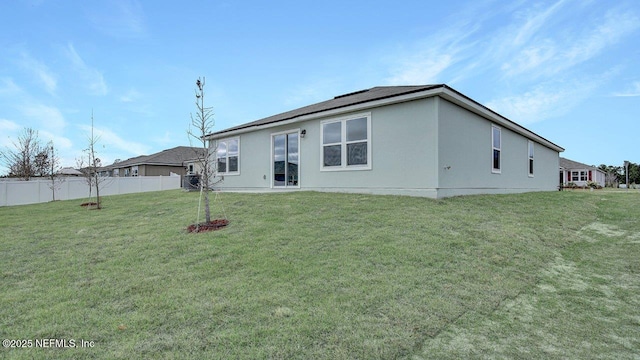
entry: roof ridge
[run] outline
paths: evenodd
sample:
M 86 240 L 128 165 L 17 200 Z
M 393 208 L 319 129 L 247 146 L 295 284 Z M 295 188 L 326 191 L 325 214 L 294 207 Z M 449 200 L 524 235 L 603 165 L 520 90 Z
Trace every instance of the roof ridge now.
M 563 157 L 559 157 L 559 165 L 562 167 L 580 167 L 591 168 L 600 170 L 597 166 L 584 163 L 573 160 Z
M 440 87 L 448 87 L 444 84 L 428 84 L 425 85 L 380 86 L 339 95 L 333 98 L 270 116 L 257 120 L 215 132 L 207 135 L 207 137 L 231 131 L 293 119 L 302 116 L 364 103 L 408 94 L 416 92 L 424 91 Z
M 368 89 L 360 90 L 344 94 L 336 96 L 333 98 L 336 99 L 346 97 L 353 95 L 367 92 L 373 89 L 374 88 L 372 88 Z

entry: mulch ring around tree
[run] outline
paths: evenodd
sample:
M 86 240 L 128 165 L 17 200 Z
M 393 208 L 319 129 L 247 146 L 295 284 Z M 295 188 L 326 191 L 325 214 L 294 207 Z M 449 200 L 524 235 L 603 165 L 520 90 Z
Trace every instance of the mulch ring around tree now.
M 95 202 L 86 202 L 79 205 L 82 207 L 84 207 L 88 209 L 99 209 L 98 204 Z
M 210 222 L 206 223 L 194 224 L 187 226 L 187 232 L 191 233 L 195 233 L 211 231 L 220 229 L 228 225 L 229 221 L 226 219 L 215 219 Z

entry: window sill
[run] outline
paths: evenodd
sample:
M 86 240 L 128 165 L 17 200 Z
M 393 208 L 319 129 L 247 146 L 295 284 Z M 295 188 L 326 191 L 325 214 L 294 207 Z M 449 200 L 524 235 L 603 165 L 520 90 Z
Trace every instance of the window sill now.
M 351 166 L 349 167 L 321 167 L 320 170 L 322 172 L 327 172 L 346 171 L 363 171 L 372 170 L 371 166 Z

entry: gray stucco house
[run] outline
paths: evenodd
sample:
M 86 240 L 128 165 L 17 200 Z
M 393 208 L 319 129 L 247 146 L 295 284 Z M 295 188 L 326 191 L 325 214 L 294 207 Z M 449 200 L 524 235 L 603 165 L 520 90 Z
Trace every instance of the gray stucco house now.
M 407 195 L 440 198 L 458 195 L 558 190 L 559 154 L 563 148 L 504 117 L 444 84 L 437 85 L 376 87 L 343 95 L 321 102 L 216 132 L 207 136 L 218 168 L 218 176 L 225 179 L 218 186 L 225 190 L 252 190 L 256 191 L 303 190 Z

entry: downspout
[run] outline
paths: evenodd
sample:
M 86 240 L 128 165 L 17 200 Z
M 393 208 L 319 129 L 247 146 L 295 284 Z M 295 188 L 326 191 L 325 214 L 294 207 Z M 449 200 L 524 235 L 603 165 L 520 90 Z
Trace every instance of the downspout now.
M 434 110 L 435 132 L 434 141 L 436 154 L 435 159 L 434 169 L 435 173 L 435 182 L 434 186 L 436 193 L 436 198 L 439 198 L 440 184 L 440 179 L 441 175 L 440 170 L 440 150 L 439 143 L 440 135 L 439 131 L 440 115 L 439 107 L 440 103 L 440 97 L 435 95 L 434 100 Z

